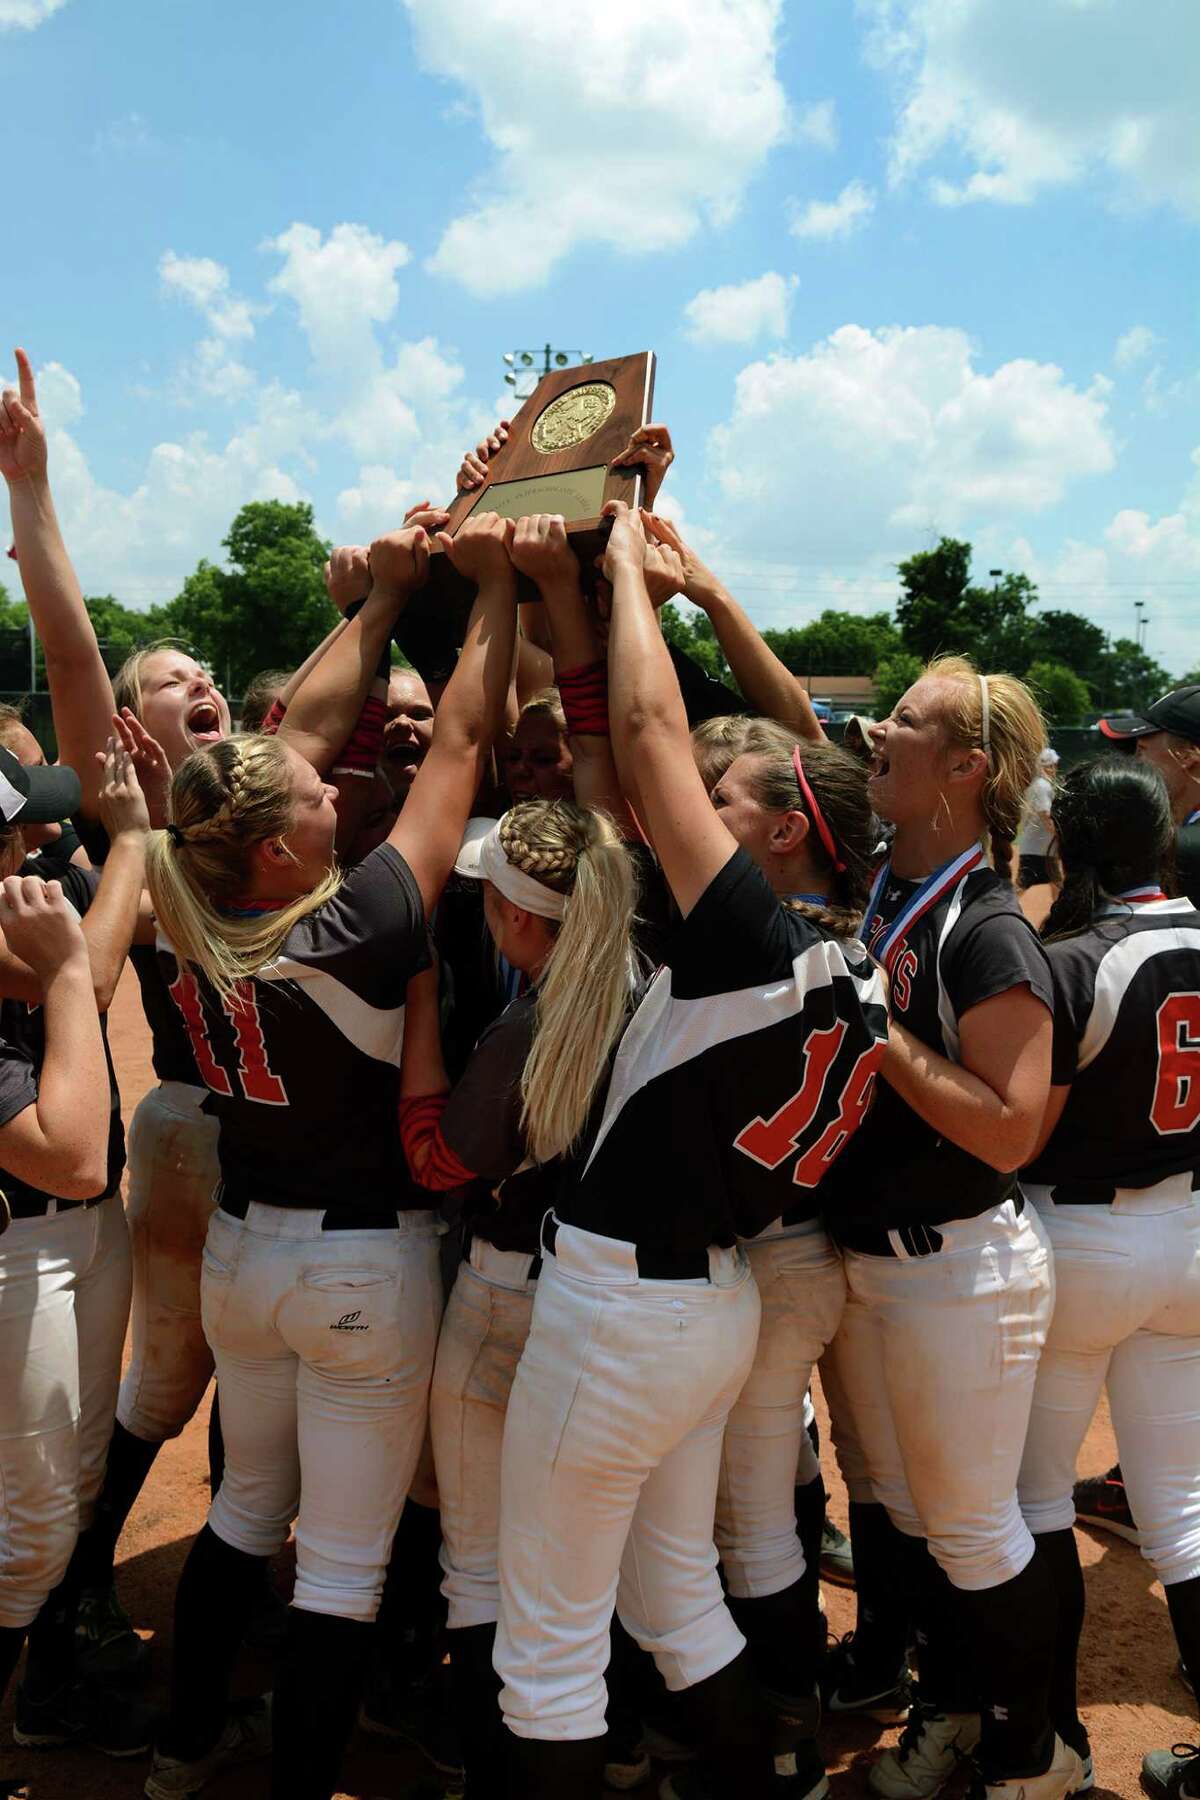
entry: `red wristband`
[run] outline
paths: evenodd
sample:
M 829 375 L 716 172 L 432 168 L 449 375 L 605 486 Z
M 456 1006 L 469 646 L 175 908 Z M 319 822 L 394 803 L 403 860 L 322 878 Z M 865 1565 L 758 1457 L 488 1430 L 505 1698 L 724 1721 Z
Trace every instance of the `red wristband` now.
M 354 731 L 340 753 L 333 770 L 334 775 L 371 775 L 381 755 L 387 715 L 386 701 L 368 695 Z
M 606 661 L 598 661 L 556 674 L 556 681 L 569 735 L 577 734 L 603 736 L 609 736 L 608 705 L 608 675 Z

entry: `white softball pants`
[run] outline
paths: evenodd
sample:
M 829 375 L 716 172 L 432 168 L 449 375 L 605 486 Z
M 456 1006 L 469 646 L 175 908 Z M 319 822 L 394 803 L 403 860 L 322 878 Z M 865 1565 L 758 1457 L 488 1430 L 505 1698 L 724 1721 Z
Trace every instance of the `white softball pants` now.
M 849 1292 L 837 1345 L 837 1368 L 853 1431 L 862 1447 L 873 1494 L 903 1533 L 927 1539 L 930 1551 L 955 1587 L 973 1591 L 997 1586 L 1020 1574 L 1034 1553 L 1033 1541 L 1017 1502 L 1017 1483 L 1040 1357 L 1054 1305 L 1054 1267 L 1049 1242 L 1034 1209 L 1006 1202 L 993 1213 L 939 1226 L 944 1248 L 926 1257 L 865 1255 L 848 1250 L 844 1258 Z
M 710 1249 L 708 1281 L 640 1280 L 633 1246 L 563 1225 L 539 1279 L 531 1329 L 510 1398 L 502 1455 L 500 1543 L 501 1608 L 495 1655 L 505 1721 L 518 1737 L 582 1740 L 605 1733 L 605 1671 L 614 1603 L 629 1634 L 653 1654 L 669 1689 L 680 1690 L 714 1674 L 737 1656 L 745 1643 L 725 1606 L 716 1569 L 713 1522 L 722 1438 L 727 1418 L 753 1363 L 760 1303 L 744 1252 Z
M 1044 1187 L 1028 1189 L 1054 1248 L 1058 1300 L 1038 1375 L 1018 1491 L 1025 1519 L 1034 1534 L 1070 1528 L 1075 1518 L 1072 1494 L 1077 1456 L 1106 1383 L 1123 1476 L 1144 1554 L 1165 1586 L 1200 1577 L 1200 1202 L 1188 1173 L 1144 1190 L 1118 1190 L 1112 1206 L 1055 1205 Z
M 499 1615 L 500 1593 L 498 1565 L 502 1444 L 511 1389 L 530 1328 L 537 1283 L 528 1279 L 531 1256 L 498 1250 L 480 1238 L 473 1239 L 469 1263 L 461 1264 L 443 1316 L 430 1394 L 430 1426 L 440 1508 L 442 1543 L 443 1593 L 448 1603 L 448 1626 L 451 1630 L 496 1623 Z
M 179 1082 L 163 1082 L 143 1096 L 129 1125 L 127 1211 L 133 1253 L 132 1357 L 120 1387 L 116 1414 L 124 1429 L 147 1442 L 158 1443 L 177 1436 L 195 1414 L 213 1373 L 213 1358 L 202 1328 L 200 1297 L 201 1257 L 219 1183 L 218 1121 L 200 1110 L 208 1090 Z
M 89 1524 L 103 1478 L 119 1378 L 131 1286 L 129 1240 L 119 1193 L 90 1208 L 74 1207 L 43 1217 L 14 1220 L 0 1240 L 0 1626 L 27 1627 L 64 1575 L 80 1529 Z
M 752 1370 L 730 1415 L 724 1436 L 714 1532 L 729 1590 L 737 1598 L 759 1598 L 784 1591 L 804 1575 L 804 1559 L 796 1529 L 794 1494 L 799 1472 L 809 1473 L 814 1458 L 806 1431 L 807 1395 L 813 1369 L 837 1331 L 845 1305 L 846 1287 L 842 1258 L 818 1220 L 742 1243 L 761 1299 L 761 1322 Z
M 252 1556 L 271 1557 L 297 1519 L 296 1605 L 304 1610 L 370 1621 L 376 1614 L 398 1519 L 421 1451 L 442 1296 L 435 1215 L 428 1212 L 398 1213 L 399 1228 L 323 1232 L 322 1213 L 250 1203 L 245 1221 L 214 1212 L 203 1256 L 201 1291 L 204 1327 L 216 1361 L 226 1455 L 224 1479 L 209 1514 L 209 1526 L 226 1542 Z

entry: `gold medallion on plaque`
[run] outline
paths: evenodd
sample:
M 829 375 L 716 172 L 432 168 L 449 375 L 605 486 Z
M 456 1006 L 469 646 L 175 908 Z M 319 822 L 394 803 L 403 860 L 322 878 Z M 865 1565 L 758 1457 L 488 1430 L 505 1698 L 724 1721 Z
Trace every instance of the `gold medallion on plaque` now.
M 568 449 L 586 440 L 602 427 L 613 411 L 617 400 L 616 390 L 607 382 L 592 382 L 577 386 L 560 395 L 548 405 L 535 422 L 529 440 L 534 450 L 547 455 Z

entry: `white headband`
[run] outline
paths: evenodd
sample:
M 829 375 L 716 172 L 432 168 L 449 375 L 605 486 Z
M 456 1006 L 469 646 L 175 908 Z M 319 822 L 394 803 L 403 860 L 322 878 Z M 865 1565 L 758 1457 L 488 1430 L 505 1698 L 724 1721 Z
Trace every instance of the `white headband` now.
M 514 867 L 509 861 L 501 845 L 498 824 L 479 841 L 478 877 L 489 880 L 513 904 L 544 918 L 561 920 L 565 914 L 567 896 L 555 892 L 533 877 Z
M 981 741 L 985 756 L 990 763 L 990 703 L 987 676 L 981 673 L 978 677 L 980 685 L 981 705 Z

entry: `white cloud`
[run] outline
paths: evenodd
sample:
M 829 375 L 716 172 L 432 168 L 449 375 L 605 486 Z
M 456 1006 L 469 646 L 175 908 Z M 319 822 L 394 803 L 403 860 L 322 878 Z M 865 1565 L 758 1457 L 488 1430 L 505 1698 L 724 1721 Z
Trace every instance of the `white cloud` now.
M 426 69 L 463 86 L 473 98 L 495 159 L 463 210 L 449 222 L 429 266 L 483 298 L 537 286 L 575 248 L 588 245 L 633 254 L 680 247 L 703 225 L 724 225 L 737 210 L 747 184 L 788 130 L 787 102 L 775 72 L 776 41 L 784 0 L 661 0 L 656 7 L 617 11 L 576 0 L 445 0 L 436 8 L 406 0 L 418 56 Z
M 296 446 L 306 442 L 315 424 L 306 405 L 296 393 L 270 385 L 255 396 L 251 416 L 219 447 L 203 433 L 154 445 L 136 487 L 129 494 L 112 490 L 96 479 L 78 440 L 64 425 L 75 422 L 83 409 L 79 383 L 69 371 L 51 364 L 39 373 L 39 398 L 47 400 L 52 481 L 66 539 L 86 592 L 116 592 L 127 604 L 146 605 L 171 599 L 201 556 L 220 558 L 220 542 L 237 510 L 251 499 L 274 498 L 290 501 L 306 497 L 300 469 L 293 474 L 286 465 L 296 461 Z M 64 397 L 76 408 L 61 425 L 49 406 Z
M 1155 516 L 1142 509 L 1123 508 L 1116 512 L 1096 542 L 1068 539 L 1056 554 L 1040 557 L 1026 541 L 1014 546 L 1014 566 L 1025 567 L 1041 586 L 1043 605 L 1084 612 L 1114 638 L 1135 636 L 1135 601 L 1145 602 L 1146 650 L 1175 677 L 1200 667 L 1200 487 L 1200 450 L 1192 452 L 1190 475 L 1176 510 Z
M 1041 512 L 1057 503 L 1073 481 L 1112 469 L 1115 456 L 1103 380 L 1084 393 L 1069 384 L 1055 365 L 1016 359 L 988 373 L 978 368 L 975 350 L 964 331 L 934 326 L 871 330 L 848 323 L 801 356 L 778 355 L 748 365 L 737 379 L 732 417 L 711 434 L 710 463 L 741 546 L 767 556 L 779 554 L 810 565 L 859 558 L 869 545 L 905 553 L 929 529 L 970 532 L 984 524 Z
M 35 29 L 65 4 L 67 0 L 0 0 L 0 30 L 11 28 Z
M 400 241 L 383 239 L 361 224 L 343 223 L 335 226 L 324 241 L 318 229 L 303 223 L 295 223 L 265 246 L 284 258 L 283 269 L 268 283 L 272 292 L 290 297 L 296 304 L 314 356 L 342 362 L 359 354 L 373 339 L 373 327 L 392 319 L 400 297 L 395 273 L 410 260 L 410 250 Z
M 204 331 L 176 378 L 177 397 L 190 402 L 198 391 L 229 404 L 235 423 L 222 433 L 198 431 L 154 445 L 131 492 L 113 491 L 94 475 L 86 453 L 84 396 L 75 375 L 57 363 L 39 372 L 39 395 L 51 434 L 51 471 L 66 536 L 87 592 L 115 592 L 133 606 L 169 599 L 202 556 L 220 560 L 220 543 L 238 509 L 250 499 L 309 499 L 315 490 L 338 495 L 329 534 L 365 539 L 395 526 L 414 499 L 448 500 L 463 451 L 489 429 L 495 416 L 464 394 L 464 367 L 436 338 L 382 342 L 398 303 L 395 275 L 408 251 L 355 225 L 338 226 L 327 238 L 300 222 L 272 242 L 284 265 L 269 287 L 286 305 L 294 302 L 312 352 L 310 366 L 298 388 L 264 381 L 234 354 L 255 341 L 258 321 L 272 309 L 233 292 L 227 268 L 212 258 L 165 253 L 159 265 L 160 290 L 195 310 Z
M 816 148 L 832 152 L 837 147 L 839 135 L 835 100 L 827 99 L 803 108 L 796 117 L 794 134 L 798 141 L 809 144 Z
M 748 344 L 763 336 L 779 339 L 787 335 L 791 299 L 799 278 L 771 271 L 756 279 L 701 291 L 684 308 L 686 335 L 695 343 L 706 345 L 727 343 Z
M 871 215 L 875 204 L 874 193 L 860 180 L 854 180 L 845 186 L 833 202 L 810 201 L 804 208 L 795 205 L 790 230 L 797 238 L 829 240 L 848 237 Z
M 212 259 L 203 257 L 181 257 L 169 249 L 158 262 L 160 284 L 165 294 L 183 299 L 204 317 L 212 335 L 200 341 L 176 378 L 176 395 L 186 403 L 200 394 L 229 404 L 249 394 L 255 386 L 255 375 L 230 346 L 255 337 L 255 318 L 265 310 L 232 293 L 227 268 Z
M 1194 0 L 1158 0 L 1150 14 L 1139 0 L 901 0 L 857 0 L 867 28 L 869 52 L 896 80 L 898 120 L 891 150 L 891 177 L 898 182 L 939 161 L 951 170 L 933 175 L 932 193 L 944 205 L 987 199 L 1010 204 L 1028 203 L 1042 190 L 1102 176 L 1118 203 L 1138 206 L 1168 204 L 1193 217 L 1200 216 L 1200 42 Z
M 1158 336 L 1149 328 L 1140 324 L 1132 327 L 1119 338 L 1115 346 L 1113 359 L 1116 366 L 1121 369 L 1127 369 L 1148 358 L 1159 343 Z
M 49 432 L 58 429 L 64 430 L 77 423 L 83 412 L 82 391 L 77 378 L 59 362 L 51 362 L 42 368 L 37 377 L 38 408 Z

